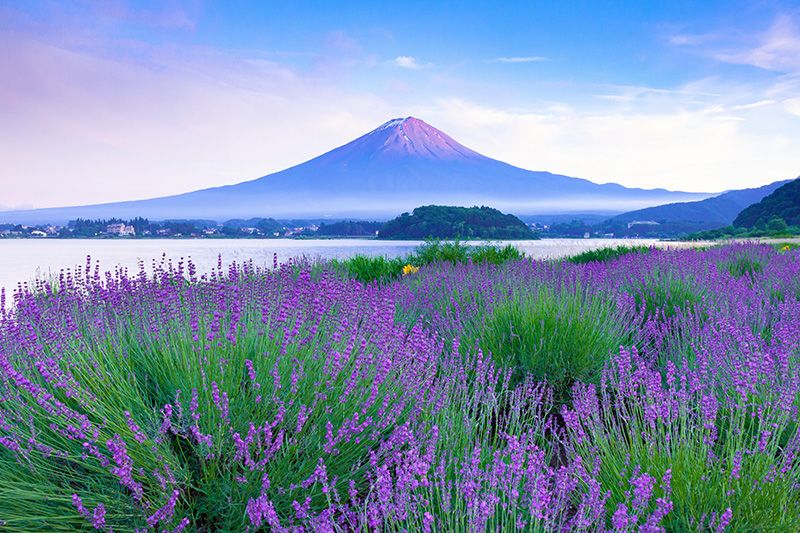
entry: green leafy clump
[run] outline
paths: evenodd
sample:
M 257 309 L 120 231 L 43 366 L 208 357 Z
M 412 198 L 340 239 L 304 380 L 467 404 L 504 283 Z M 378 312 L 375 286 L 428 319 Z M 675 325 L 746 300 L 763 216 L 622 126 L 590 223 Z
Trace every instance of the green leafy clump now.
M 600 262 L 612 260 L 628 254 L 637 253 L 643 253 L 648 252 L 650 248 L 643 246 L 631 246 L 621 245 L 616 247 L 607 247 L 594 250 L 588 250 L 571 257 L 567 258 L 567 261 L 577 264 L 583 264 L 596 261 Z
M 509 261 L 515 261 L 524 259 L 524 254 L 516 247 L 512 245 L 506 245 L 502 247 L 488 244 L 484 245 L 474 246 L 471 251 L 470 258 L 473 263 L 480 264 L 486 263 L 490 264 L 499 265 Z
M 390 258 L 383 256 L 354 256 L 345 260 L 333 260 L 330 264 L 336 270 L 342 272 L 348 277 L 365 283 L 376 282 L 382 283 L 394 280 L 402 276 L 406 267 L 410 265 L 415 273 L 419 267 L 439 263 L 465 264 L 467 263 L 500 265 L 508 261 L 524 259 L 524 254 L 511 244 L 502 246 L 489 243 L 478 245 L 471 245 L 458 241 L 448 241 L 430 240 L 415 249 L 412 253 L 405 256 Z
M 720 262 L 718 266 L 722 271 L 726 271 L 732 276 L 736 278 L 741 278 L 746 276 L 753 280 L 756 275 L 763 273 L 765 263 L 765 259 L 754 254 L 742 252 L 725 261 Z
M 487 243 L 482 245 L 473 246 L 457 241 L 448 241 L 430 240 L 418 247 L 408 259 L 408 263 L 418 266 L 433 264 L 440 262 L 449 262 L 454 264 L 472 262 L 477 264 L 488 263 L 498 265 L 508 261 L 521 259 L 525 256 L 519 249 L 512 245 L 499 246 Z
M 366 283 L 378 281 L 381 282 L 391 281 L 401 276 L 404 265 L 408 264 L 405 257 L 389 258 L 382 256 L 371 256 L 357 255 L 344 260 L 332 260 L 330 263 L 333 269 L 343 273 L 348 277 Z
M 781 252 L 787 252 L 795 250 L 800 249 L 800 242 L 781 242 L 779 243 L 774 243 L 773 248 Z
M 580 289 L 555 291 L 543 288 L 535 293 L 515 296 L 497 305 L 477 333 L 476 343 L 484 350 L 491 353 L 498 365 L 514 368 L 517 380 L 528 376 L 537 381 L 546 381 L 553 387 L 556 401 L 565 401 L 574 382 L 597 383 L 602 369 L 610 355 L 631 339 L 626 325 L 631 322 L 621 316 L 613 301 L 586 292 Z
M 672 318 L 679 313 L 694 312 L 700 310 L 704 294 L 702 289 L 692 285 L 690 281 L 677 277 L 664 275 L 658 276 L 656 275 L 644 281 L 627 286 L 626 290 L 633 295 L 637 312 L 642 316 L 644 321 L 655 318 L 660 319 Z

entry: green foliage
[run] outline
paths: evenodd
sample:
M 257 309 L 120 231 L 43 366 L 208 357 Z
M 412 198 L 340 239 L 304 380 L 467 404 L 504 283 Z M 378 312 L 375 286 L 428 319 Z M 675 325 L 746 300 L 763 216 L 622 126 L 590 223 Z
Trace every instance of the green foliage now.
M 490 352 L 498 364 L 516 369 L 516 379 L 530 377 L 537 381 L 546 381 L 553 387 L 556 401 L 565 401 L 574 382 L 597 383 L 602 369 L 610 355 L 631 339 L 626 326 L 630 322 L 619 315 L 613 302 L 608 299 L 589 294 L 579 289 L 555 291 L 543 288 L 531 294 L 513 297 L 498 304 L 477 332 L 475 341 L 485 352 Z
M 449 262 L 454 264 L 461 263 L 466 263 L 469 257 L 471 246 L 463 243 L 457 240 L 453 241 L 427 240 L 423 245 L 416 248 L 413 254 L 409 255 L 408 262 L 416 266 L 420 266 L 440 262 Z
M 686 236 L 687 240 L 712 240 L 738 238 L 740 239 L 757 238 L 777 238 L 798 235 L 800 235 L 800 225 L 790 226 L 786 226 L 785 229 L 773 230 L 769 229 L 767 224 L 762 222 L 756 227 L 750 228 L 729 226 L 695 233 L 691 233 Z
M 796 179 L 783 185 L 757 203 L 753 204 L 741 211 L 733 222 L 733 226 L 752 228 L 764 224 L 772 231 L 785 231 L 784 225 L 800 226 L 800 179 Z
M 551 224 L 547 234 L 552 236 L 575 237 L 579 238 L 584 236 L 587 233 L 591 233 L 593 229 L 585 220 L 574 219 L 568 222 L 560 222 Z
M 629 285 L 626 290 L 634 297 L 637 312 L 642 315 L 644 321 L 652 318 L 663 319 L 674 317 L 679 311 L 683 313 L 690 312 L 696 312 L 700 307 L 703 300 L 704 292 L 692 285 L 689 281 L 668 275 L 655 275 L 645 281 Z
M 796 242 L 783 242 L 779 243 L 776 243 L 771 246 L 778 251 L 784 252 L 789 251 L 800 249 L 800 243 Z
M 488 244 L 471 247 L 469 256 L 473 263 L 480 264 L 487 263 L 497 265 L 512 261 L 522 260 L 525 256 L 518 248 L 512 245 L 506 245 L 502 247 Z
M 358 221 L 349 220 L 330 223 L 321 222 L 315 234 L 317 236 L 324 236 L 328 237 L 339 236 L 353 236 L 374 237 L 377 231 L 381 229 L 384 224 L 380 222 Z
M 499 246 L 488 243 L 480 245 L 470 245 L 457 241 L 448 241 L 430 240 L 415 249 L 412 253 L 404 257 L 390 258 L 382 256 L 368 256 L 360 255 L 341 260 L 332 260 L 330 264 L 336 270 L 342 272 L 349 277 L 365 283 L 374 282 L 387 282 L 400 277 L 404 266 L 409 265 L 419 267 L 444 262 L 455 264 L 471 262 L 478 264 L 487 263 L 497 265 L 510 261 L 523 259 L 525 255 L 512 245 Z
M 677 415 L 654 421 L 652 406 L 648 401 L 646 378 L 626 390 L 626 398 L 614 398 L 609 401 L 615 407 L 598 409 L 581 418 L 578 424 L 583 430 L 583 439 L 576 439 L 576 452 L 591 461 L 588 468 L 597 465 L 602 489 L 611 493 L 608 505 L 611 509 L 626 500 L 625 488 L 619 482 L 635 474 L 634 469 L 646 472 L 660 480 L 670 470 L 671 496 L 675 508 L 666 516 L 666 531 L 708 531 L 710 514 L 726 508 L 732 508 L 734 520 L 725 531 L 797 531 L 800 526 L 800 508 L 798 504 L 794 473 L 797 467 L 791 459 L 780 464 L 787 474 L 776 472 L 776 459 L 785 453 L 783 448 L 798 430 L 773 400 L 781 393 L 768 390 L 774 385 L 765 383 L 740 403 L 744 405 L 756 402 L 765 406 L 757 417 L 746 409 L 720 408 L 713 416 L 697 417 L 710 398 L 702 394 L 687 392 L 685 384 L 669 384 L 668 400 L 682 394 L 689 399 L 687 408 L 680 410 Z M 659 373 L 652 373 L 651 388 L 661 386 Z M 636 371 L 645 372 L 640 361 L 635 361 Z M 619 385 L 613 375 L 610 382 Z
M 407 264 L 406 258 L 401 257 L 395 258 L 388 258 L 384 256 L 371 256 L 357 255 L 344 260 L 332 260 L 331 264 L 334 269 L 344 272 L 349 277 L 365 283 L 377 281 L 383 282 L 390 281 L 399 277 L 402 273 L 403 266 Z
M 463 207 L 430 205 L 416 208 L 411 214 L 405 213 L 387 223 L 379 232 L 379 239 L 419 239 L 436 238 L 451 239 L 455 238 L 470 239 L 533 239 L 537 238 L 531 229 L 516 217 L 485 206 L 467 208 Z
M 717 264 L 720 270 L 726 271 L 732 276 L 738 278 L 745 276 L 753 279 L 764 270 L 766 259 L 755 255 L 742 252 L 731 259 L 727 261 Z
M 567 261 L 578 264 L 582 264 L 597 261 L 602 262 L 612 260 L 631 253 L 645 253 L 651 249 L 645 246 L 631 246 L 621 245 L 616 247 L 607 247 L 594 250 L 589 250 L 568 258 Z
M 470 261 L 477 264 L 488 263 L 498 265 L 511 260 L 520 260 L 525 256 L 519 249 L 512 245 L 499 246 L 488 243 L 474 246 L 457 241 L 448 241 L 430 240 L 418 247 L 408 259 L 408 263 L 417 266 L 429 265 L 440 262 L 463 263 Z
M 767 224 L 767 228 L 769 231 L 778 233 L 786 231 L 789 227 L 783 218 L 776 217 L 769 220 Z
M 283 516 L 292 513 L 292 501 L 311 497 L 313 509 L 323 508 L 328 502 L 319 482 L 306 490 L 299 485 L 317 469 L 317 456 L 304 450 L 322 450 L 328 440 L 326 422 L 338 429 L 357 412 L 367 419 L 394 402 L 400 387 L 394 369 L 385 377 L 376 377 L 377 367 L 358 366 L 358 354 L 378 349 L 367 342 L 348 345 L 335 326 L 338 309 L 334 306 L 318 317 L 316 324 L 298 317 L 284 324 L 262 324 L 259 312 L 247 312 L 243 319 L 248 329 L 235 344 L 219 343 L 211 351 L 200 350 L 190 334 L 189 317 L 173 317 L 171 333 L 146 338 L 126 332 L 142 330 L 137 317 L 127 317 L 131 328 L 122 328 L 97 344 L 78 337 L 68 349 L 73 354 L 71 374 L 101 400 L 93 403 L 90 415 L 102 420 L 100 442 L 122 435 L 133 463 L 155 473 L 166 463 L 182 486 L 193 488 L 182 495 L 179 506 L 189 510 L 202 531 L 243 531 L 247 529 L 245 505 L 261 493 L 262 476 L 250 473 L 234 456 L 237 452 L 233 427 L 245 438 L 251 421 L 273 422 L 275 431 L 288 434 L 278 451 L 268 461 L 267 476 L 274 485 L 297 488 L 275 496 L 272 501 Z M 114 531 L 145 531 L 145 524 L 132 518 L 138 515 L 128 493 L 117 478 L 82 449 L 80 439 L 69 440 L 49 426 L 53 416 L 43 409 L 34 409 L 36 397 L 19 406 L 31 409 L 30 430 L 40 444 L 69 452 L 54 470 L 54 462 L 42 454 L 30 454 L 32 464 L 24 462 L 0 445 L 0 505 L 2 520 L 0 531 L 88 531 L 87 522 L 76 512 L 69 495 L 78 492 L 90 509 L 103 502 L 108 510 L 107 521 Z M 360 479 L 370 455 L 391 428 L 339 444 L 325 465 L 340 494 L 347 494 L 349 479 Z M 182 402 L 188 411 L 194 391 L 202 408 L 172 421 L 182 432 L 159 435 L 162 420 L 160 406 Z M 153 476 L 133 474 L 144 486 L 144 498 L 157 508 L 165 502 L 150 499 L 163 492 Z M 334 375 L 318 353 L 337 350 L 342 365 Z M 137 439 L 122 413 L 129 411 L 144 435 Z M 198 443 L 182 430 L 194 426 L 209 442 Z M 225 397 L 225 410 L 216 409 L 212 382 Z M 53 391 L 60 400 L 75 405 L 78 400 L 51 389 L 40 379 L 43 390 Z M 358 386 L 348 393 L 348 384 L 355 374 L 371 386 Z M 403 425 L 409 408 L 399 408 L 396 424 Z M 288 336 L 293 327 L 306 342 L 289 341 Z M 301 428 L 297 422 L 309 406 L 315 407 Z M 200 337 L 204 337 L 212 325 L 200 322 Z M 376 402 L 365 402 L 370 395 L 376 395 Z

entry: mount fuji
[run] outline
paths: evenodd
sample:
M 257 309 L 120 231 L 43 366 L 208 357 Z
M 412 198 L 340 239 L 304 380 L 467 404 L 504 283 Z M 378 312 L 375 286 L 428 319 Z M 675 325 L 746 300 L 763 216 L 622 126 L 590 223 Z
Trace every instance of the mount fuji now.
M 130 218 L 141 216 L 154 220 L 173 219 L 216 219 L 262 217 L 285 218 L 320 217 L 389 218 L 420 205 L 431 204 L 471 206 L 486 205 L 517 214 L 584 212 L 620 212 L 672 202 L 698 200 L 712 195 L 653 189 L 627 188 L 614 183 L 598 184 L 587 180 L 539 171 L 526 170 L 482 155 L 462 145 L 441 131 L 414 117 L 392 119 L 372 131 L 342 146 L 299 165 L 250 181 L 159 198 L 74 207 L 40 209 L 0 213 L 0 222 L 27 223 L 62 223 L 75 218 Z

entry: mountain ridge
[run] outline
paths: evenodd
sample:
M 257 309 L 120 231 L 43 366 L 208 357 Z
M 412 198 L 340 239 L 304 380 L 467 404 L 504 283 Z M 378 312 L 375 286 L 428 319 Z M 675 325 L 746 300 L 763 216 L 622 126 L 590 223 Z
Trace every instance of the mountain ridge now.
M 614 230 L 636 221 L 650 221 L 657 222 L 661 225 L 670 224 L 681 224 L 675 230 L 681 232 L 694 232 L 708 230 L 730 225 L 743 209 L 758 202 L 792 180 L 781 180 L 760 187 L 732 190 L 699 201 L 670 203 L 631 211 L 613 216 L 599 226 L 609 230 Z M 661 229 L 654 226 L 646 229 L 657 232 Z
M 793 180 L 788 180 L 757 202 L 748 206 L 740 212 L 732 222 L 734 227 L 752 227 L 762 224 L 767 224 L 772 218 L 778 218 L 788 225 L 800 225 L 800 177 Z
M 455 141 L 452 137 L 415 117 L 391 119 L 358 138 L 295 166 L 248 181 L 158 198 L 72 207 L 41 209 L 0 213 L 0 222 L 31 223 L 56 223 L 75 218 L 144 217 L 154 220 L 170 218 L 209 218 L 219 220 L 256 217 L 302 218 L 311 216 L 389 218 L 420 205 L 488 205 L 518 214 L 603 209 L 618 211 L 670 202 L 709 197 L 708 193 L 689 193 L 655 189 L 627 188 L 614 183 L 598 184 L 588 180 L 541 171 L 525 170 L 485 156 Z

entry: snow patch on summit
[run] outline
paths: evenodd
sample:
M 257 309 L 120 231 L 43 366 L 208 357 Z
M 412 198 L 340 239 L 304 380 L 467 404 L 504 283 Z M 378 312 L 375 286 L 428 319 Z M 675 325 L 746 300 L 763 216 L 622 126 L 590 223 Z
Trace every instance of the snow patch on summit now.
M 409 117 L 403 118 L 396 118 L 388 121 L 375 129 L 372 133 L 380 131 L 398 126 L 405 122 Z

